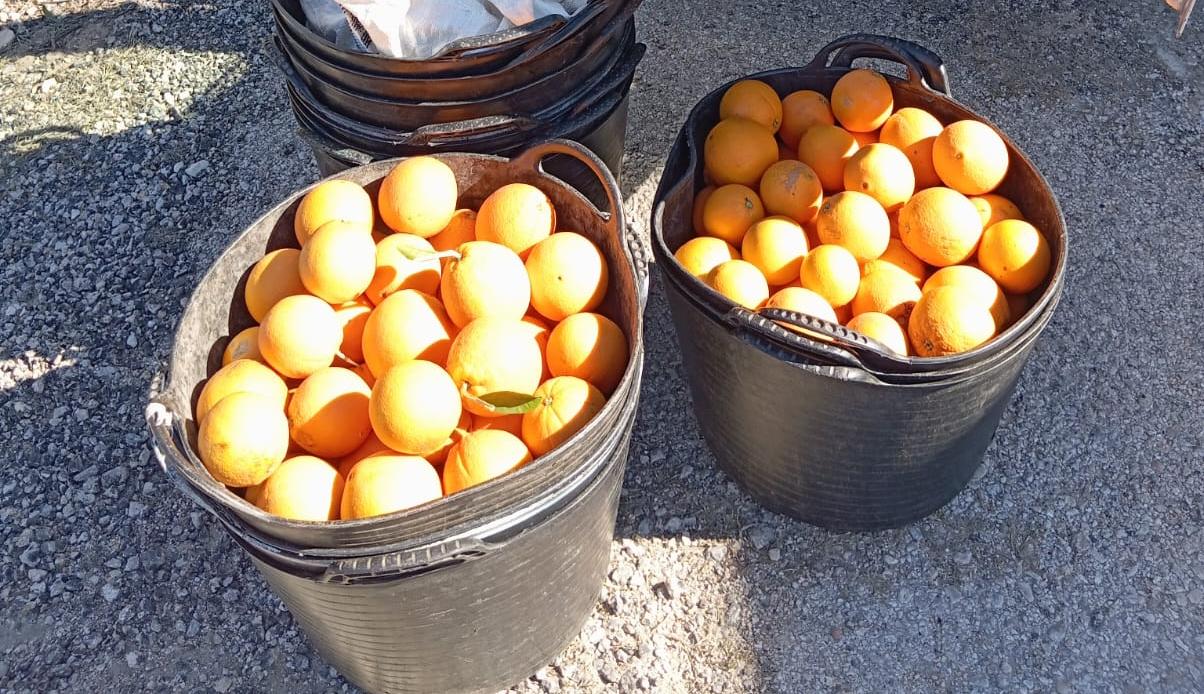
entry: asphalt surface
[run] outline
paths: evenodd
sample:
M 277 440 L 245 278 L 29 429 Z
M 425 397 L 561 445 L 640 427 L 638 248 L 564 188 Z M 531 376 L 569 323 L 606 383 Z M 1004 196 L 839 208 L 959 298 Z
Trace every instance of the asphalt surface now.
M 647 369 L 607 584 L 582 637 L 518 691 L 904 691 L 1179 692 L 1204 690 L 1204 409 L 1200 233 L 1204 228 L 1204 23 L 1190 24 L 1182 41 L 1171 39 L 1174 16 L 1159 0 L 1092 2 L 786 2 L 646 0 L 639 13 L 639 38 L 649 46 L 632 93 L 624 180 L 630 214 L 644 225 L 664 154 L 691 104 L 716 85 L 747 72 L 806 63 L 827 40 L 856 30 L 893 34 L 925 44 L 945 58 L 955 96 L 999 125 L 1032 157 L 1058 194 L 1070 229 L 1072 255 L 1061 305 L 1034 352 L 979 475 L 948 507 L 909 528 L 873 534 L 833 534 L 762 511 L 715 469 L 693 418 L 663 294 L 655 283 L 649 305 Z M 316 655 L 288 613 L 224 532 L 172 489 L 150 455 L 142 415 L 147 387 L 167 356 L 173 327 L 194 283 L 228 241 L 272 203 L 318 176 L 287 109 L 281 80 L 263 50 L 271 26 L 266 3 L 1 2 L 0 84 L 0 676 L 2 691 L 325 691 L 353 689 Z

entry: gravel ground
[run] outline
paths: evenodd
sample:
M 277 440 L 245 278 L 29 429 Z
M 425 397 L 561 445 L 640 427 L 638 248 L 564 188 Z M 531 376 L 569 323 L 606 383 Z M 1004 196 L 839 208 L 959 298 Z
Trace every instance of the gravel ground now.
M 633 90 L 625 179 L 632 214 L 642 225 L 668 144 L 692 103 L 717 83 L 754 70 L 806 62 L 827 39 L 857 30 L 891 33 L 923 42 L 945 57 L 956 96 L 999 123 L 1028 151 L 1058 192 L 1071 230 L 1073 259 L 1062 305 L 1035 351 L 980 474 L 947 508 L 910 528 L 875 534 L 832 534 L 761 511 L 716 469 L 696 429 L 671 330 L 649 329 L 647 372 L 607 583 L 597 609 L 575 644 L 516 691 L 952 691 L 1165 692 L 1204 690 L 1204 434 L 1199 233 L 1204 172 L 1203 19 L 1175 43 L 1172 14 L 1157 0 L 969 3 L 854 0 L 821 8 L 809 3 L 697 0 L 683 13 L 675 0 L 647 0 L 639 14 L 641 39 L 650 47 Z M 0 691 L 337 691 L 353 689 L 313 653 L 294 621 L 223 532 L 170 488 L 151 457 L 142 418 L 146 388 L 166 356 L 173 326 L 194 282 L 233 236 L 274 201 L 318 176 L 307 149 L 298 142 L 279 78 L 263 50 L 270 24 L 265 2 L 1 2 L 0 45 L 0 546 Z M 664 294 L 654 284 L 647 324 L 668 323 Z

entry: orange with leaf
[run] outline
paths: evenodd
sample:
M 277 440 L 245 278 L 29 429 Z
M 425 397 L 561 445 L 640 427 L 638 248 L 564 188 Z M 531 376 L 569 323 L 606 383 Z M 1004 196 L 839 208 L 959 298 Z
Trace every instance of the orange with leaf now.
M 620 384 L 629 360 L 629 337 L 607 313 L 611 269 L 601 248 L 582 230 L 558 227 L 555 207 L 546 193 L 530 183 L 509 183 L 488 194 L 478 209 L 463 204 L 452 169 L 434 156 L 403 160 L 384 178 L 375 197 L 352 181 L 332 180 L 315 186 L 299 203 L 293 225 L 299 248 L 273 249 L 253 265 L 241 294 L 254 325 L 235 332 L 221 348 L 222 366 L 202 387 L 195 406 L 200 458 L 215 479 L 239 490 L 244 499 L 269 513 L 294 520 L 319 522 L 356 519 L 407 510 L 514 472 L 561 446 L 594 419 Z M 778 150 L 772 133 L 781 125 L 782 107 L 773 91 L 748 84 L 728 102 L 736 124 L 719 130 L 718 147 L 733 152 L 751 142 L 760 149 L 722 172 L 755 186 Z M 720 194 L 710 216 L 711 228 L 735 239 L 764 214 L 747 208 L 757 191 L 740 186 Z M 705 237 L 688 253 L 698 275 L 706 276 L 723 261 L 739 257 L 738 249 L 717 237 Z M 777 240 L 765 240 L 757 257 L 776 257 Z M 704 211 L 700 200 L 697 223 L 702 227 Z

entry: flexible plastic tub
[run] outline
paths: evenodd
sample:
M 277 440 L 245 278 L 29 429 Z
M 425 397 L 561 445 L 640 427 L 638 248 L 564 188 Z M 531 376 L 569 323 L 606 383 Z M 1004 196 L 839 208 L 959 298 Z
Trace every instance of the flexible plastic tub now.
M 690 114 L 671 151 L 653 203 L 652 250 L 665 286 L 699 425 L 719 466 L 764 507 L 818 525 L 847 531 L 898 527 L 934 512 L 964 488 L 980 464 L 1036 340 L 1050 320 L 1061 293 L 1067 257 L 1067 230 L 1054 194 L 1032 162 L 1005 136 L 1012 167 L 998 192 L 1012 199 L 1049 240 L 1054 260 L 1049 279 L 1029 296 L 1033 305 L 1023 317 L 986 345 L 970 352 L 942 358 L 905 358 L 883 353 L 862 336 L 816 318 L 773 308 L 754 312 L 735 306 L 681 268 L 672 253 L 693 235 L 691 217 L 693 198 L 703 184 L 702 142 L 718 118 L 718 104 L 729 83 L 705 96 Z M 782 95 L 806 88 L 826 94 L 857 58 L 883 59 L 907 66 L 907 79 L 889 77 L 896 105 L 924 107 L 945 123 L 968 118 L 991 123 L 950 98 L 946 72 L 938 56 L 912 42 L 858 33 L 828 44 L 807 67 L 768 71 L 745 77 L 764 81 Z M 807 337 L 780 324 L 800 326 L 824 337 Z
M 427 125 L 412 131 L 395 131 L 362 123 L 333 112 L 321 105 L 300 79 L 295 79 L 287 65 L 281 66 L 289 80 L 286 86 L 300 135 L 310 146 L 322 175 L 329 175 L 353 166 L 398 156 L 410 156 L 452 151 L 482 153 L 512 156 L 533 142 L 548 139 L 569 139 L 583 144 L 601 158 L 616 177 L 621 176 L 627 123 L 629 93 L 636 69 L 645 52 L 645 46 L 637 43 L 628 46 L 619 62 L 593 90 L 576 92 L 536 116 L 492 116 L 463 121 Z M 553 156 L 544 164 L 547 170 L 584 193 L 594 204 L 605 205 L 605 194 L 595 177 L 561 156 Z
M 497 69 L 486 72 L 449 77 L 409 76 L 363 71 L 334 62 L 310 50 L 278 18 L 276 35 L 293 64 L 330 85 L 369 97 L 425 102 L 480 99 L 515 90 L 532 84 L 602 50 L 623 30 L 639 3 L 613 3 L 613 12 L 599 12 L 603 8 L 600 4 L 586 9 L 596 11 L 580 29 L 553 43 L 539 41 L 514 60 Z
M 563 126 L 598 104 L 609 100 L 615 103 L 629 90 L 636 69 L 646 50 L 643 44 L 633 42 L 625 45 L 615 64 L 597 81 L 590 84 L 588 89 L 580 88 L 564 94 L 562 98 L 533 113 L 487 115 L 461 120 L 428 123 L 413 129 L 383 127 L 348 117 L 329 108 L 313 93 L 278 50 L 273 53 L 286 80 L 287 89 L 294 112 L 316 126 L 319 131 L 362 152 L 407 156 L 438 151 L 460 151 L 491 154 L 517 150 L 543 138 L 551 131 L 567 132 Z
M 553 72 L 506 91 L 488 94 L 481 92 L 460 99 L 416 100 L 412 97 L 394 98 L 360 91 L 334 83 L 312 70 L 289 51 L 287 44 L 276 42 L 297 77 L 325 108 L 360 122 L 396 130 L 410 130 L 431 124 L 501 115 L 528 116 L 539 113 L 560 102 L 594 90 L 601 84 L 634 43 L 634 21 L 629 21 L 617 26 L 589 51 L 562 65 Z M 378 91 L 384 91 L 389 84 L 386 78 L 380 78 Z M 429 81 L 437 84 L 456 83 L 454 79 Z
M 561 226 L 586 234 L 603 249 L 610 267 L 610 291 L 601 310 L 616 320 L 629 337 L 631 355 L 621 382 L 597 417 L 556 450 L 513 473 L 414 509 L 362 520 L 317 523 L 290 521 L 266 514 L 211 478 L 193 452 L 196 428 L 190 414 L 203 380 L 219 366 L 224 337 L 252 324 L 241 299 L 247 270 L 267 250 L 295 245 L 291 219 L 307 186 L 263 216 L 234 241 L 197 286 L 178 326 L 167 372 L 153 384 L 147 414 L 158 460 L 177 489 L 220 522 L 291 611 L 319 654 L 356 685 L 371 692 L 497 691 L 519 681 L 549 661 L 577 634 L 592 608 L 606 571 L 623 471 L 640 388 L 643 350 L 641 321 L 647 289 L 646 257 L 636 236 L 627 233 L 616 183 L 598 159 L 569 141 L 540 143 L 513 160 L 474 154 L 436 154 L 455 171 L 463 205 L 477 206 L 496 187 L 515 180 L 538 186 L 553 199 Z M 539 170 L 540 160 L 555 153 L 583 161 L 609 192 L 610 214 L 602 214 L 573 189 Z M 396 164 L 390 160 L 348 170 L 336 176 L 372 187 Z
M 461 39 L 446 46 L 435 56 L 425 59 L 400 59 L 379 54 L 345 50 L 309 30 L 299 0 L 272 0 L 273 14 L 279 31 L 286 34 L 305 51 L 333 65 L 346 67 L 357 72 L 386 76 L 420 78 L 445 78 L 502 71 L 509 66 L 521 66 L 579 34 L 592 35 L 628 6 L 640 4 L 631 0 L 593 0 L 571 17 L 548 16 L 521 26 L 485 35 Z

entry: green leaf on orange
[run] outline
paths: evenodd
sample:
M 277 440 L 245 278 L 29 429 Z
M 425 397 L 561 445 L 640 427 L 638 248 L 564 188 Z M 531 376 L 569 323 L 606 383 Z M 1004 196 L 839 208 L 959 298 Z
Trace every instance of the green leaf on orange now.
M 394 246 L 395 250 L 408 260 L 413 261 L 420 261 L 432 259 L 450 258 L 459 259 L 460 255 L 458 251 L 454 250 L 440 251 L 433 251 L 418 247 L 407 246 L 402 244 Z
M 542 399 L 538 396 L 510 391 L 500 391 L 476 396 L 464 393 L 464 397 L 479 405 L 487 411 L 501 415 L 522 414 L 530 411 L 536 408 Z

